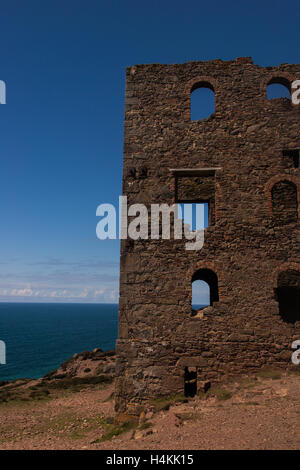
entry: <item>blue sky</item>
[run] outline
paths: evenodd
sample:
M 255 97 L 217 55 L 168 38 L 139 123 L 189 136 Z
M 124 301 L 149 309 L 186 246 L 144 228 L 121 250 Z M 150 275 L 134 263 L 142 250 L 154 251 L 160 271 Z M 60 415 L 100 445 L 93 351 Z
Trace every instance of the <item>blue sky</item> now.
M 20 1 L 2 2 L 0 20 L 0 78 L 7 84 L 7 105 L 0 105 L 0 210 L 1 220 L 0 243 L 0 301 L 116 302 L 118 297 L 119 245 L 118 240 L 100 241 L 96 238 L 96 207 L 103 202 L 117 203 L 121 187 L 125 71 L 126 66 L 138 63 L 172 63 L 219 58 L 227 60 L 242 56 L 252 56 L 255 63 L 262 65 L 275 65 L 286 62 L 299 63 L 300 44 L 298 39 L 300 10 L 299 2 L 267 1 L 220 1 L 210 2 L 166 0 L 146 2 L 139 0 L 100 1 L 82 0 Z

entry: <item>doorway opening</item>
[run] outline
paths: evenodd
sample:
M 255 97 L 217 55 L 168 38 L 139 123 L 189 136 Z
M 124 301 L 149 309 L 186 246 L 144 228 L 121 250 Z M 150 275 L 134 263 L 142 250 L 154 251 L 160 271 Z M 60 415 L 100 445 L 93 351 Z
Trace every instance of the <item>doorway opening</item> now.
M 194 397 L 197 393 L 197 368 L 195 367 L 185 367 L 184 380 L 184 395 L 187 397 Z

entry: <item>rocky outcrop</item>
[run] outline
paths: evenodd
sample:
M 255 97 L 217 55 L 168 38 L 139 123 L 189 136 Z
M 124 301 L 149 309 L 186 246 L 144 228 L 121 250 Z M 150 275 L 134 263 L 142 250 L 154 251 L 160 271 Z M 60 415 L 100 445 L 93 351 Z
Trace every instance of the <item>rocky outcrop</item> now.
M 105 374 L 109 375 L 111 378 L 115 376 L 115 350 L 103 351 L 99 348 L 97 348 L 92 351 L 85 351 L 78 354 L 74 354 L 74 356 L 60 365 L 58 369 L 50 372 L 43 377 L 47 380 L 75 377 L 97 376 Z

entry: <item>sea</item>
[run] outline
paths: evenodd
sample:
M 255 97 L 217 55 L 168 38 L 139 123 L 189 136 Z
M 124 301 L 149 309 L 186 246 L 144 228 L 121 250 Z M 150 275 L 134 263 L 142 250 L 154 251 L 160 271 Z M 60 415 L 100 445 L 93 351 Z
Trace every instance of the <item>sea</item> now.
M 6 346 L 6 364 L 0 364 L 0 381 L 13 380 L 20 378 L 40 378 L 77 353 L 98 348 L 105 350 L 114 349 L 117 336 L 118 314 L 118 304 L 110 304 L 29 303 L 0 303 L 0 340 L 4 341 Z

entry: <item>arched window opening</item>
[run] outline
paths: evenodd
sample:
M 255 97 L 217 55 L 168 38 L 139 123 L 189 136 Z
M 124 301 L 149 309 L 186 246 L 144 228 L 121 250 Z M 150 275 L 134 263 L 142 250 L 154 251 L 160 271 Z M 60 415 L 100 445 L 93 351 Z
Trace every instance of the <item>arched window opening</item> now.
M 275 221 L 281 224 L 285 224 L 297 221 L 298 217 L 298 210 L 297 189 L 296 185 L 292 181 L 284 180 L 280 181 L 273 186 L 271 191 L 272 205 L 272 210 L 273 216 Z
M 218 282 L 217 275 L 213 271 L 209 269 L 203 268 L 196 271 L 192 278 L 192 308 L 194 312 L 200 309 L 209 305 L 212 306 L 214 302 L 219 301 L 218 286 Z
M 274 78 L 268 83 L 267 88 L 267 99 L 270 100 L 274 99 L 285 98 L 291 100 L 291 86 L 288 80 L 284 78 Z
M 206 281 L 199 280 L 195 280 L 192 284 L 192 309 L 196 311 L 200 309 L 210 305 L 210 288 Z
M 201 82 L 196 84 L 192 87 L 191 94 L 191 121 L 197 120 L 201 120 L 205 119 L 209 117 L 215 113 L 215 95 L 213 87 L 209 83 L 205 82 Z
M 300 321 L 300 272 L 295 270 L 287 270 L 280 273 L 278 277 L 277 287 L 275 290 L 275 297 L 278 302 L 279 306 L 279 312 L 284 322 L 293 324 L 297 321 Z

